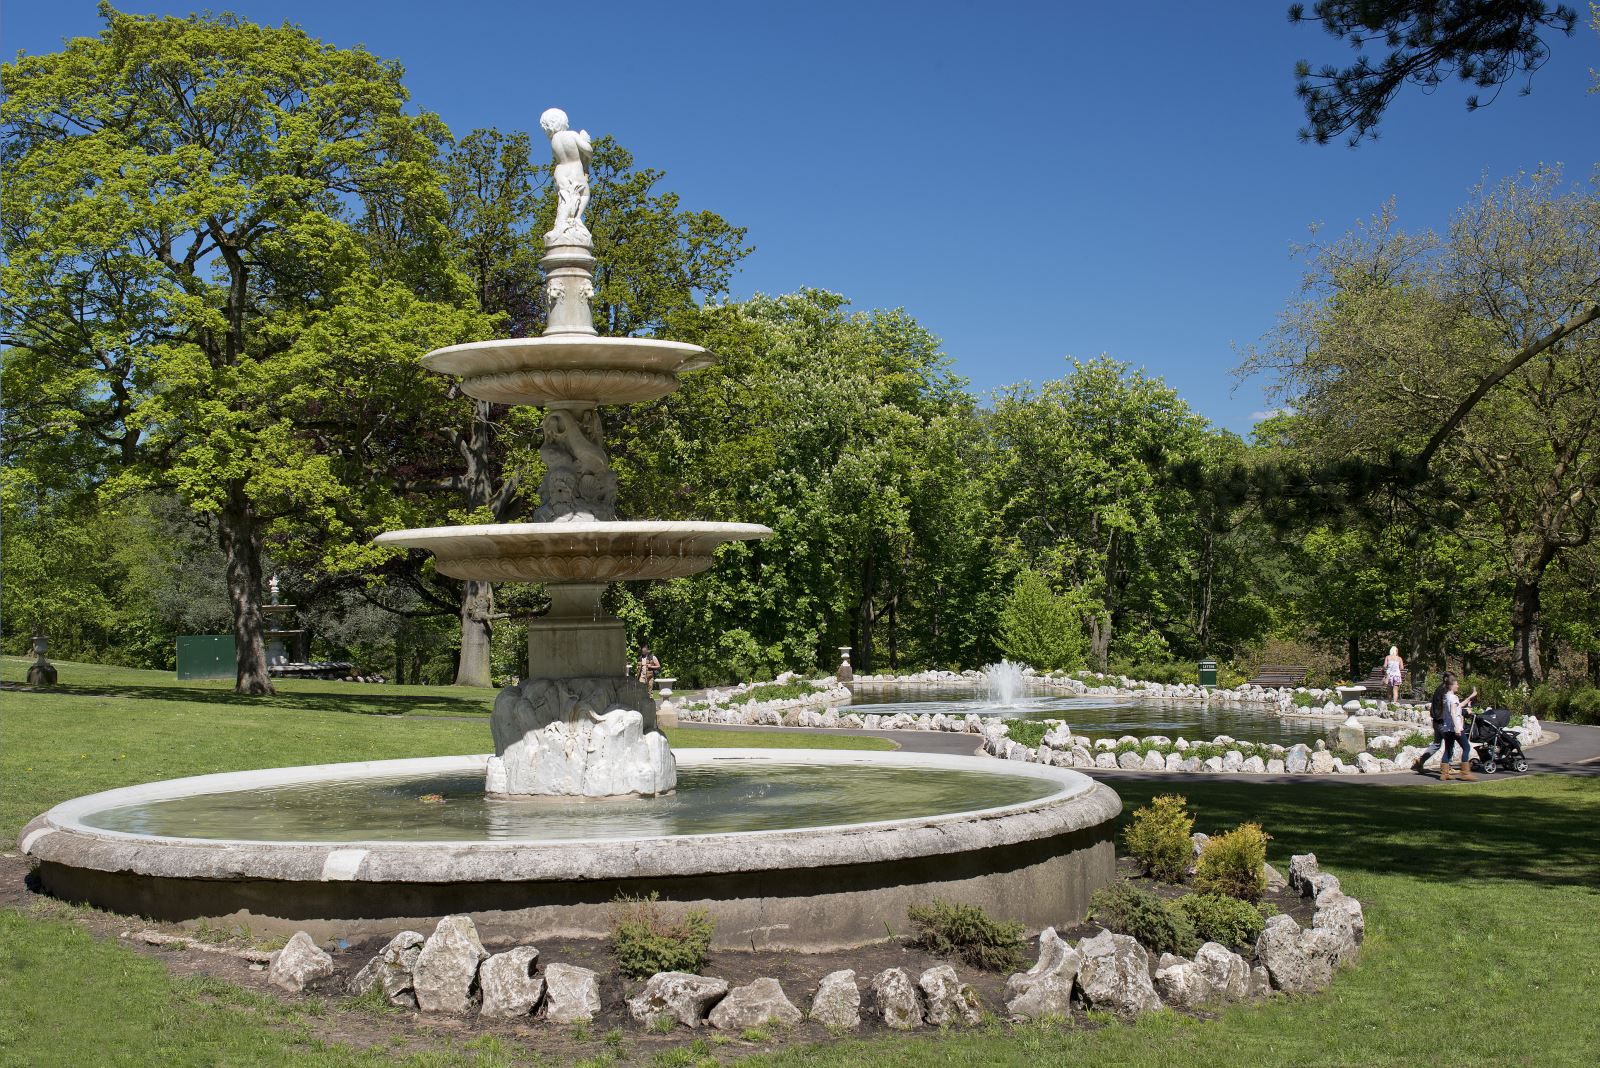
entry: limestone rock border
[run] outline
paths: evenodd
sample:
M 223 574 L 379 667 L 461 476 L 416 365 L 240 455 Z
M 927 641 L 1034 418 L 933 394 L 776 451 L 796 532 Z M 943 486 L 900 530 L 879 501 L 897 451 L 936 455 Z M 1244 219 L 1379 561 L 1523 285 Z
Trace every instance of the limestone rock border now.
M 1167 1007 L 1190 1012 L 1211 1011 L 1227 1004 L 1261 1000 L 1275 993 L 1312 995 L 1326 988 L 1336 972 L 1356 959 L 1367 930 L 1362 903 L 1343 892 L 1336 876 L 1321 871 L 1314 853 L 1290 858 L 1288 888 L 1316 902 L 1312 922 L 1305 928 L 1286 913 L 1271 917 L 1253 947 L 1244 955 L 1212 941 L 1203 944 L 1192 959 L 1168 953 L 1157 955 L 1130 936 L 1102 930 L 1071 945 L 1048 926 L 1041 934 L 1038 960 L 1029 971 L 1012 975 L 1005 986 L 1005 1016 L 1016 1023 L 1069 1014 L 1074 1008 L 1098 1009 L 1127 1018 Z M 847 969 L 824 974 L 809 995 L 810 1013 L 801 1013 L 777 979 L 763 976 L 739 987 L 720 977 L 682 972 L 657 972 L 625 1004 L 627 1013 L 639 1026 L 710 1027 L 730 1031 L 769 1024 L 791 1026 L 808 1017 L 836 1032 L 860 1027 L 863 1007 L 890 1030 L 979 1026 L 984 1021 L 983 1002 L 950 964 L 936 964 L 915 977 L 901 968 L 888 968 L 869 978 Z M 491 955 L 476 942 L 470 917 L 446 916 L 425 944 L 442 946 L 469 937 L 450 977 L 456 998 L 417 997 L 421 1010 L 567 1023 L 591 1021 L 601 1010 L 596 972 L 560 963 L 542 965 L 539 949 L 525 944 Z M 426 962 L 415 950 L 421 934 L 402 931 L 342 987 L 347 994 L 363 994 L 383 975 L 386 991 L 422 990 Z M 273 983 L 292 993 L 324 991 L 333 961 L 301 930 L 270 960 Z M 409 955 L 394 952 L 402 941 Z

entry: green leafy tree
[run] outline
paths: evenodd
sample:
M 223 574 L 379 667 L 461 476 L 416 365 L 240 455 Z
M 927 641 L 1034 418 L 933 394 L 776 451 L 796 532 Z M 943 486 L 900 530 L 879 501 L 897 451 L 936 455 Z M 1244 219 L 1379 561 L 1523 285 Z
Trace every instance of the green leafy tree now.
M 1069 598 L 1055 592 L 1044 577 L 1035 571 L 1025 569 L 1018 573 L 1010 594 L 999 612 L 997 644 L 1007 657 L 1042 670 L 1072 670 L 1082 666 L 1087 645 L 1081 613 Z
M 239 659 L 238 690 L 269 693 L 259 611 L 264 543 L 281 520 L 310 525 L 337 539 L 347 526 L 341 508 L 350 491 L 301 427 L 301 420 L 337 406 L 350 384 L 312 396 L 307 381 L 326 382 L 300 335 L 341 302 L 382 287 L 349 283 L 372 273 L 372 256 L 353 222 L 358 211 L 416 220 L 437 217 L 444 207 L 430 166 L 440 128 L 430 116 L 407 115 L 400 69 L 359 49 L 332 49 L 291 26 L 260 27 L 230 15 L 159 18 L 124 15 L 103 3 L 101 35 L 74 39 L 61 53 L 21 57 L 3 68 L 4 198 L 9 258 L 2 276 L 10 317 L 7 394 L 41 396 L 45 403 L 23 420 L 25 433 L 50 438 L 56 421 L 81 447 L 70 459 L 128 485 L 163 485 L 213 519 L 225 564 Z M 41 444 L 41 459 L 62 446 Z
M 629 586 L 620 609 L 678 676 L 721 682 L 729 672 L 832 667 L 839 644 L 855 646 L 857 665 L 971 658 L 992 627 L 987 520 L 970 469 L 982 442 L 973 402 L 950 372 L 936 340 L 901 311 L 848 313 L 842 296 L 812 290 L 676 314 L 663 332 L 719 353 L 719 365 L 684 377 L 680 391 L 619 421 L 613 454 L 621 482 L 619 509 L 656 518 L 718 518 L 765 523 L 776 532 L 768 542 L 723 547 L 714 570 L 688 579 Z M 972 519 L 962 531 L 949 529 L 962 518 Z
M 1175 608 L 1169 602 L 1180 582 L 1191 581 L 1190 543 L 1182 521 L 1190 500 L 1174 474 L 1179 465 L 1199 455 L 1206 428 L 1171 388 L 1117 361 L 1105 358 L 1074 365 L 1071 374 L 1038 387 L 1016 386 L 1001 393 L 989 422 L 996 459 L 992 482 L 996 510 L 1017 559 L 1054 578 L 1094 610 L 1087 613 L 1091 661 L 1103 670 L 1111 653 L 1114 633 L 1120 628 L 1170 630 Z
M 1600 296 L 1600 174 L 1588 189 L 1563 187 L 1559 171 L 1540 171 L 1479 192 L 1453 221 L 1448 236 L 1402 232 L 1388 209 L 1369 226 L 1315 250 L 1306 299 L 1291 308 L 1281 332 L 1247 366 L 1276 371 L 1282 396 L 1299 412 L 1297 449 L 1313 462 L 1402 471 L 1406 479 L 1376 487 L 1412 513 L 1411 524 L 1471 541 L 1496 557 L 1495 569 L 1509 592 L 1510 673 L 1514 681 L 1539 681 L 1545 674 L 1541 645 L 1543 581 L 1554 565 L 1594 541 L 1600 480 L 1600 321 L 1585 317 Z M 1463 408 L 1458 398 L 1476 396 L 1475 405 Z M 1422 463 L 1413 449 L 1426 438 Z

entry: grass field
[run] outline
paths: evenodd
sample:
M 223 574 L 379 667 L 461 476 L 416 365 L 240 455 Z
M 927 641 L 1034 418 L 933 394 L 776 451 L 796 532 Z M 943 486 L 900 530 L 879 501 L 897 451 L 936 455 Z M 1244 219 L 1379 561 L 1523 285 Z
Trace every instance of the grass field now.
M 1368 937 L 1359 962 L 1322 995 L 1235 1008 L 1207 1022 L 1164 1013 L 1137 1022 L 1092 1028 L 1010 1027 L 897 1039 L 851 1040 L 762 1056 L 749 1063 L 790 1066 L 1092 1065 L 1593 1065 L 1600 1040 L 1600 778 L 1525 777 L 1447 788 L 1376 788 L 1339 784 L 1269 786 L 1198 780 L 1183 786 L 1206 832 L 1255 818 L 1275 837 L 1270 858 L 1282 868 L 1291 852 L 1313 851 L 1367 907 Z M 237 699 L 219 685 L 177 685 L 166 675 L 62 664 L 70 688 L 54 694 L 0 694 L 0 835 L 12 841 L 21 823 L 63 797 L 159 777 L 298 763 L 486 750 L 485 696 L 438 689 L 295 682 L 276 698 Z M 157 961 L 95 938 L 49 906 L 26 913 L 0 910 L 0 1065 L 474 1065 L 541 1064 L 537 1027 L 518 1048 L 488 1039 L 446 1054 L 407 1058 L 385 1048 L 359 1051 L 323 1041 L 347 1007 L 308 1001 L 288 1004 L 211 981 L 175 978 Z M 596 1035 L 590 1063 L 669 1066 L 668 1058 L 634 1058 Z M 728 733 L 720 739 L 735 746 L 777 740 L 814 745 L 817 738 Z M 1118 782 L 1128 812 L 1159 789 L 1156 785 Z M 705 744 L 715 730 L 675 731 L 675 745 Z M 0 660 L 3 678 L 19 679 L 25 660 Z M 724 1062 L 732 1048 L 710 1048 Z

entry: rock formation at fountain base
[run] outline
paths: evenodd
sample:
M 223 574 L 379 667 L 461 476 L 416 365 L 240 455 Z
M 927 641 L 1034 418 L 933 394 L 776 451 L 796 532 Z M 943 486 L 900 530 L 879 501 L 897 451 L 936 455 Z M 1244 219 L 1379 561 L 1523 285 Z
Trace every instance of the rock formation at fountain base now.
M 597 798 L 658 795 L 672 791 L 676 784 L 676 765 L 665 737 L 655 730 L 654 703 L 647 687 L 630 678 L 533 679 L 500 692 L 491 719 L 496 755 L 490 759 L 486 775 L 486 793 L 498 796 L 554 796 Z

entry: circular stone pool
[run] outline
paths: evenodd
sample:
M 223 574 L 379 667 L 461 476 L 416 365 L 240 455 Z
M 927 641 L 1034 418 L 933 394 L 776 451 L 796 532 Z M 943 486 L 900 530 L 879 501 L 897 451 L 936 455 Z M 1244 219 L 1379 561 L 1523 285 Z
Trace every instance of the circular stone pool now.
M 617 894 L 650 894 L 712 911 L 720 946 L 816 949 L 860 944 L 904 928 L 906 906 L 936 897 L 975 903 L 1034 928 L 1078 921 L 1091 893 L 1114 877 L 1113 826 L 1121 804 L 1111 789 L 1069 769 L 965 757 L 847 751 L 678 749 L 679 791 L 668 797 L 599 803 L 488 799 L 481 790 L 485 755 L 275 769 L 178 779 L 109 791 L 59 804 L 23 829 L 22 850 L 40 862 L 39 877 L 47 892 L 115 911 L 172 920 L 224 918 L 271 930 L 306 929 L 316 936 L 362 937 L 427 925 L 446 913 L 471 913 L 486 935 L 600 936 L 606 933 Z

